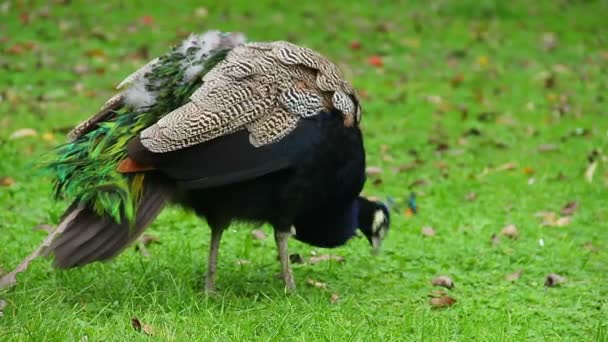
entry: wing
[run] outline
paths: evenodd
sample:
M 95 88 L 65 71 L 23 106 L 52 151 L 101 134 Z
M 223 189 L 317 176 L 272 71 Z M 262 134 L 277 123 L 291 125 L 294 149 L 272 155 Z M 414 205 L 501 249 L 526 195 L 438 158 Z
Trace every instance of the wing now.
M 158 170 L 185 188 L 198 189 L 213 187 L 253 179 L 271 173 L 289 168 L 306 153 L 322 142 L 323 136 L 323 127 L 328 120 L 337 120 L 337 113 L 331 113 L 323 112 L 312 118 L 304 119 L 299 121 L 291 134 L 276 142 L 258 147 L 253 146 L 249 140 L 249 132 L 244 129 L 212 140 L 208 142 L 166 153 L 154 153 L 147 149 L 142 143 L 140 139 L 136 138 L 129 143 L 128 150 L 129 160 L 128 165 L 137 165 L 134 169 L 129 170 L 127 166 L 123 172 L 134 172 L 153 169 Z
M 163 56 L 152 60 L 120 82 L 116 89 L 122 90 L 106 102 L 98 113 L 79 124 L 67 136 L 73 141 L 98 127 L 98 124 L 115 119 L 115 112 L 123 108 L 127 108 L 139 113 L 147 111 L 158 104 L 159 94 L 158 88 L 174 88 L 186 85 L 194 80 L 203 71 L 204 63 L 215 58 L 223 51 L 229 50 L 245 42 L 245 37 L 240 33 L 226 33 L 218 31 L 210 31 L 200 34 L 192 34 L 169 52 Z M 179 81 L 175 82 L 175 78 L 167 77 L 172 75 L 166 69 L 167 61 L 174 61 L 178 68 Z M 151 79 L 148 75 L 157 71 L 167 79 Z
M 243 44 L 231 50 L 223 60 L 204 76 L 202 86 L 193 93 L 188 103 L 176 109 L 142 132 L 140 136 L 142 145 L 152 152 L 161 153 L 176 151 L 245 129 L 249 134 L 249 141 L 253 146 L 258 147 L 277 141 L 290 133 L 302 118 L 308 118 L 324 111 L 337 110 L 341 112 L 347 125 L 360 120 L 360 110 L 358 98 L 354 89 L 342 76 L 336 66 L 314 51 L 285 42 Z

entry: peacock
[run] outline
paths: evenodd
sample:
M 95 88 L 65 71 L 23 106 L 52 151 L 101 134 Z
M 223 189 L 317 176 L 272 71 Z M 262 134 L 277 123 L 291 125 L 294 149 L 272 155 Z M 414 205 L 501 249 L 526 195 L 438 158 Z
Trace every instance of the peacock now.
M 248 42 L 243 34 L 210 31 L 202 34 L 193 34 L 165 54 L 149 62 L 118 85 L 119 92 L 108 100 L 99 112 L 77 126 L 68 135 L 69 141 L 57 148 L 52 159 L 45 167 L 53 179 L 55 197 L 71 201 L 62 219 L 62 231 L 49 245 L 56 268 L 70 268 L 113 258 L 133 242 L 168 204 L 175 204 L 191 210 L 206 221 L 212 230 L 204 290 L 214 291 L 220 241 L 224 230 L 235 221 L 268 223 L 273 227 L 285 288 L 294 289 L 295 284 L 289 262 L 288 243 L 289 236 L 313 246 L 331 248 L 343 245 L 360 231 L 375 249 L 379 247 L 390 226 L 389 210 L 384 203 L 359 196 L 365 181 L 365 152 L 360 128 L 361 116 L 360 98 L 333 63 L 315 51 L 285 41 L 263 42 Z

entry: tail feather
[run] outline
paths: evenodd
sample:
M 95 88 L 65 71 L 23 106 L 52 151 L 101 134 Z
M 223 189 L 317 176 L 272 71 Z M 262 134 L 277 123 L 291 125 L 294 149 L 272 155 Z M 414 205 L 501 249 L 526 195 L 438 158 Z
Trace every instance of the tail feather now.
M 95 261 L 107 260 L 117 255 L 139 236 L 161 211 L 171 198 L 174 191 L 173 184 L 160 175 L 152 174 L 146 174 L 143 189 L 143 193 L 136 214 L 134 225 L 129 227 L 129 221 L 125 219 L 118 223 L 108 215 L 101 216 L 90 207 L 84 208 L 71 222 L 63 234 L 52 243 L 50 248 L 55 257 L 54 266 L 58 268 L 67 268 L 85 265 Z M 78 206 L 72 205 L 65 214 L 73 211 Z

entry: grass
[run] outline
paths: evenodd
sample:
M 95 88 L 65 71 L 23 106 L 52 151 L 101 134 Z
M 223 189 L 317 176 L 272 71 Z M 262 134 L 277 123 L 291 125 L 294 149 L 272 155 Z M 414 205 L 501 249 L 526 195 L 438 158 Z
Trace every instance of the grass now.
M 608 341 L 608 242 L 606 197 L 608 173 L 602 152 L 608 151 L 608 30 L 605 24 L 607 1 L 419 1 L 392 7 L 379 3 L 304 2 L 296 4 L 268 1 L 207 4 L 157 1 L 109 2 L 2 2 L 0 10 L 0 176 L 11 177 L 15 184 L 0 187 L 0 267 L 7 271 L 44 238 L 45 232 L 30 230 L 39 223 L 55 224 L 67 204 L 51 200 L 51 185 L 34 167 L 40 156 L 65 139 L 63 132 L 98 109 L 121 79 L 188 33 L 214 28 L 246 32 L 252 40 L 288 40 L 317 49 L 338 63 L 364 96 L 364 129 L 369 164 L 384 169 L 378 181 L 369 180 L 364 194 L 397 200 L 392 229 L 380 256 L 372 257 L 366 242 L 359 238 L 331 252 L 345 257 L 347 262 L 294 265 L 299 291 L 291 296 L 283 293 L 272 239 L 253 240 L 248 227 L 233 226 L 222 242 L 217 297 L 206 297 L 201 291 L 210 232 L 200 220 L 176 208 L 167 209 L 148 231 L 162 242 L 151 246 L 151 258 L 129 249 L 114 261 L 63 272 L 52 270 L 49 260 L 39 260 L 20 278 L 18 287 L 0 294 L 7 304 L 0 319 L 0 340 L 117 340 L 303 340 L 519 341 L 523 340 Z M 439 274 L 453 277 L 456 287 L 446 291 L 458 301 L 452 308 L 434 309 L 429 306 L 430 280 Z M 579 204 L 571 223 L 563 227 L 544 227 L 535 212 L 556 211 L 572 200 Z M 403 209 L 413 183 L 418 196 L 419 215 L 406 216 Z M 587 157 L 595 149 L 601 154 L 592 183 L 585 180 Z M 503 226 L 515 223 L 521 236 L 513 241 L 499 234 Z M 549 272 L 568 278 L 561 286 L 549 288 L 543 285 Z M 132 329 L 132 316 L 153 328 L 151 337 Z M 35 129 L 38 136 L 10 139 L 12 133 L 23 128 Z M 315 250 L 293 241 L 290 250 L 307 256 Z M 307 277 L 329 284 L 326 291 L 305 285 Z M 395 168 L 418 159 L 415 169 L 395 173 Z M 370 66 L 367 59 L 374 54 L 382 57 L 383 67 Z M 504 276 L 522 268 L 522 278 L 509 283 Z M 432 226 L 438 234 L 427 238 L 420 233 L 423 226 Z M 556 150 L 543 153 L 538 147 L 550 143 Z M 498 244 L 491 244 L 492 234 L 500 235 Z M 331 293 L 340 295 L 336 304 L 330 301 Z M 350 48 L 353 41 L 360 41 L 361 49 Z

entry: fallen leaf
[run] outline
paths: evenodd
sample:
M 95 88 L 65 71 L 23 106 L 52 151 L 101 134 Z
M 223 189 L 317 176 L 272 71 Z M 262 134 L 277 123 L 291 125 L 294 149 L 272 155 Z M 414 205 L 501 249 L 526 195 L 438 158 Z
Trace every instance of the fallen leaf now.
M 432 307 L 435 308 L 442 308 L 451 306 L 455 304 L 456 303 L 456 299 L 446 295 L 443 296 L 434 298 L 431 298 L 429 302 Z
M 308 259 L 308 263 L 311 264 L 316 264 L 320 262 L 326 261 L 330 261 L 332 260 L 337 262 L 342 263 L 346 260 L 343 256 L 326 254 L 320 254 L 322 255 L 313 256 Z
M 562 216 L 571 216 L 575 213 L 578 206 L 578 204 L 576 201 L 572 201 L 563 206 L 560 212 Z
M 149 15 L 143 15 L 145 16 L 141 16 L 140 19 L 139 18 L 141 24 L 146 26 L 150 26 L 154 25 L 155 21 L 154 17 Z
M 568 216 L 559 217 L 555 212 L 551 212 L 547 211 L 548 212 L 539 212 L 535 214 L 536 217 L 540 217 L 543 220 L 542 225 L 552 227 L 563 227 L 571 223 L 571 218 L 572 217 Z
M 12 185 L 16 183 L 14 179 L 12 177 L 8 176 L 4 176 L 0 177 L 0 186 L 2 186 L 7 187 Z
M 422 228 L 421 232 L 423 236 L 431 237 L 436 235 L 436 231 L 431 227 L 430 226 L 426 226 Z
M 107 57 L 105 51 L 101 49 L 97 48 L 98 49 L 94 49 L 86 50 L 85 53 L 86 56 L 91 57 L 103 58 Z
M 290 263 L 295 264 L 301 264 L 304 262 L 302 257 L 299 253 L 289 254 Z
M 248 260 L 244 259 L 237 259 L 236 262 L 237 265 L 241 266 L 252 263 Z
M 533 168 L 529 167 L 524 167 L 522 170 L 523 173 L 527 175 L 531 175 L 535 173 L 535 170 Z
M 521 275 L 523 272 L 522 268 L 512 273 L 506 275 L 505 278 L 507 281 L 512 282 L 516 281 L 516 280 L 520 279 Z
M 354 40 L 356 41 L 351 41 L 351 43 L 349 45 L 350 49 L 353 50 L 357 50 L 361 49 L 362 45 L 360 41 Z
M 544 86 L 546 89 L 550 89 L 554 88 L 556 83 L 556 79 L 554 74 L 548 74 L 544 81 Z
M 147 324 L 144 324 L 142 328 L 142 331 L 147 335 L 152 336 L 154 334 L 154 330 L 152 326 Z
M 205 7 L 199 7 L 195 9 L 194 14 L 196 18 L 202 19 L 207 17 L 209 12 L 207 8 Z
M 565 216 L 557 219 L 555 223 L 555 227 L 562 227 L 566 226 L 570 224 L 572 219 L 571 218 L 570 216 Z
M 417 161 L 412 161 L 412 162 L 404 164 L 402 164 L 395 168 L 395 171 L 398 172 L 405 172 L 413 170 L 419 166 L 421 164 Z
M 460 74 L 457 74 L 450 79 L 450 82 L 451 86 L 455 88 L 460 86 L 463 83 L 464 79 L 464 75 Z
M 340 296 L 336 293 L 332 293 L 330 297 L 330 301 L 332 304 L 336 304 L 340 298 Z
M 583 247 L 588 250 L 594 253 L 598 253 L 600 249 L 599 247 L 595 245 L 591 242 L 586 242 Z M 0 269 L 0 273 L 1 275 L 1 271 Z
M 566 278 L 555 273 L 551 273 L 546 277 L 545 284 L 543 284 L 547 287 L 554 287 L 566 281 Z
M 322 282 L 318 281 L 308 278 L 306 281 L 307 284 L 314 287 L 321 289 L 325 289 L 327 288 L 327 284 Z
M 592 183 L 594 174 L 596 170 L 598 162 L 596 161 L 590 162 L 585 172 L 585 179 L 588 181 L 586 182 Z
M 52 233 L 50 232 L 54 231 L 55 227 L 49 224 L 41 224 L 32 228 L 32 231 L 37 231 L 42 230 L 47 232 L 48 233 Z
M 37 136 L 37 131 L 31 128 L 24 128 L 18 130 L 14 132 L 9 136 L 9 140 L 20 139 L 20 138 Z
M 558 39 L 555 33 L 551 32 L 546 32 L 541 35 L 541 43 L 543 50 L 547 51 L 551 51 L 555 49 L 557 47 L 558 43 Z
M 368 176 L 376 176 L 380 175 L 383 171 L 383 169 L 379 167 L 375 166 L 370 166 L 366 167 L 365 171 Z
M 517 239 L 519 236 L 519 232 L 517 228 L 514 224 L 510 224 L 506 226 L 501 230 L 501 234 L 512 239 Z
M 414 212 L 411 207 L 410 209 L 409 207 L 404 210 L 404 214 L 406 217 L 410 217 L 416 214 Z
M 131 324 L 134 330 L 140 332 L 142 329 L 142 325 L 140 321 L 137 317 L 132 317 L 131 320 Z
M 513 169 L 517 168 L 517 164 L 513 162 L 510 162 L 499 166 L 494 169 L 494 171 L 501 172 L 499 171 L 504 171 L 515 170 Z
M 49 132 L 44 132 L 41 137 L 43 141 L 49 142 L 53 142 L 55 141 L 55 137 L 53 133 Z
M 554 144 L 543 144 L 538 147 L 538 151 L 541 152 L 550 152 L 557 151 L 559 148 Z
M 155 236 L 148 234 L 143 234 L 139 239 L 140 242 L 144 244 L 143 245 L 147 247 L 152 244 L 160 243 L 160 239 L 156 236 Z
M 411 189 L 415 187 L 422 186 L 424 186 L 428 184 L 428 181 L 425 179 L 416 179 L 408 185 L 408 188 Z
M 266 239 L 267 236 L 266 235 L 264 231 L 260 229 L 255 229 L 251 231 L 252 236 L 254 239 L 261 240 Z
M 465 198 L 466 200 L 471 202 L 476 200 L 477 196 L 478 195 L 474 192 L 469 192 L 466 196 Z
M 379 68 L 383 66 L 383 60 L 381 56 L 377 55 L 373 55 L 368 58 L 368 64 L 370 64 L 372 66 L 377 67 Z
M 444 287 L 450 289 L 454 287 L 454 283 L 452 279 L 450 277 L 446 276 L 438 276 L 431 281 L 432 286 L 439 286 Z

